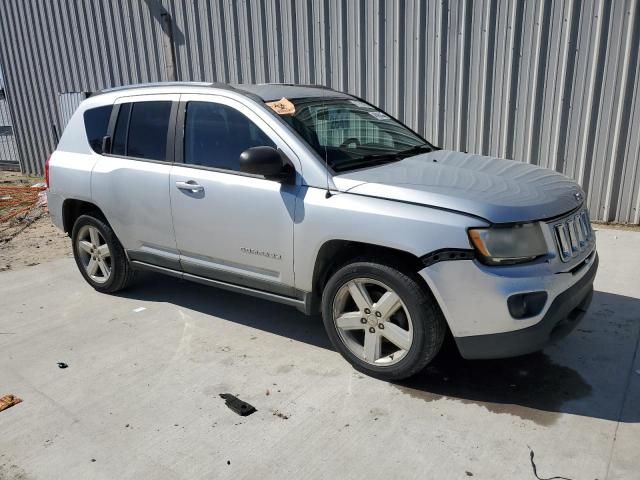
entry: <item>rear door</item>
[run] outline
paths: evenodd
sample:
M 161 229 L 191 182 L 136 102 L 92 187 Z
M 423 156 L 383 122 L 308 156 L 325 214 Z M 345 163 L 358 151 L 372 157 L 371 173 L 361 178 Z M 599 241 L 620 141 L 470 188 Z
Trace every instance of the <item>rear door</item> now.
M 177 158 L 171 174 L 170 191 L 174 227 L 183 270 L 187 273 L 287 296 L 296 296 L 293 274 L 293 240 L 294 214 L 299 183 L 285 184 L 256 175 L 239 172 L 239 155 L 247 148 L 266 145 L 281 148 L 294 163 L 299 172 L 297 159 L 289 148 L 260 116 L 238 101 L 223 96 L 182 94 L 176 133 Z
M 175 120 L 179 95 L 145 95 L 121 98 L 116 101 L 110 121 L 111 151 L 100 157 L 92 172 L 92 196 L 103 211 L 131 259 L 175 269 L 180 268 L 172 222 L 169 194 L 169 178 L 173 155 Z

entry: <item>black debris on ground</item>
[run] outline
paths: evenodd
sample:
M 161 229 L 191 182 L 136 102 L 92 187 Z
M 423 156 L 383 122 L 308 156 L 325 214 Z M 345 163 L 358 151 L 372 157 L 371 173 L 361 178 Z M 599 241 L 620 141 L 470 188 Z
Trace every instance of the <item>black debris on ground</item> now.
M 569 478 L 562 476 L 558 476 L 548 477 L 544 478 L 539 476 L 537 470 L 537 466 L 535 462 L 534 463 L 534 458 L 535 454 L 532 448 L 528 446 L 528 447 L 530 451 L 530 461 L 534 475 L 535 476 L 537 480 L 573 480 Z
M 68 365 L 66 363 L 62 362 L 58 362 L 57 365 L 60 369 L 64 369 L 68 368 Z
M 230 409 L 237 414 L 241 416 L 247 416 L 252 414 L 256 412 L 256 408 L 233 395 L 229 393 L 224 393 L 219 396 L 225 400 L 225 405 Z

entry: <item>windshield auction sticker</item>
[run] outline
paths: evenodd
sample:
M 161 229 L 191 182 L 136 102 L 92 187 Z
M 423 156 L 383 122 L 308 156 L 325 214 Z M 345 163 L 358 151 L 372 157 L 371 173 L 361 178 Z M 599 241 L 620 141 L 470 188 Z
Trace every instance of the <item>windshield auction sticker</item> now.
M 280 115 L 291 115 L 295 113 L 295 106 L 292 102 L 287 99 L 283 97 L 281 100 L 277 101 L 268 102 L 265 104 L 275 112 Z
M 360 108 L 372 109 L 370 108 L 373 108 L 369 105 L 361 101 L 355 100 L 350 100 L 351 103 L 356 106 Z
M 388 120 L 390 117 L 383 113 L 378 111 L 371 111 L 373 112 L 368 112 L 370 115 L 379 120 Z

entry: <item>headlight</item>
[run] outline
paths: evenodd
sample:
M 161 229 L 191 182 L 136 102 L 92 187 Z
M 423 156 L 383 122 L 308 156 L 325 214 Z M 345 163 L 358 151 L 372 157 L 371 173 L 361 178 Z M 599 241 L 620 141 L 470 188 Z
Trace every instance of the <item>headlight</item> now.
M 468 230 L 470 240 L 479 255 L 481 261 L 487 264 L 494 265 L 514 264 L 530 261 L 547 253 L 547 247 L 543 233 L 538 223 L 529 223 L 506 227 L 476 228 Z

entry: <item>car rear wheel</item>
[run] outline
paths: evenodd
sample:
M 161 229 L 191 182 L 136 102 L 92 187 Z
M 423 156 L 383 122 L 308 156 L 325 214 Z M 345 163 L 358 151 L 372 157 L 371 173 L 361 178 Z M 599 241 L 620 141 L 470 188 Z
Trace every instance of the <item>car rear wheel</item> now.
M 397 380 L 408 377 L 422 370 L 437 354 L 444 340 L 445 321 L 434 299 L 417 278 L 392 266 L 365 261 L 356 261 L 343 267 L 332 275 L 325 288 L 322 301 L 323 320 L 329 336 L 335 348 L 358 370 L 371 376 L 386 380 Z
M 123 248 L 109 225 L 97 216 L 83 215 L 76 220 L 72 232 L 72 244 L 75 261 L 81 273 L 87 282 L 95 289 L 104 293 L 112 293 L 122 289 L 129 285 L 133 276 L 133 272 L 130 266 Z

